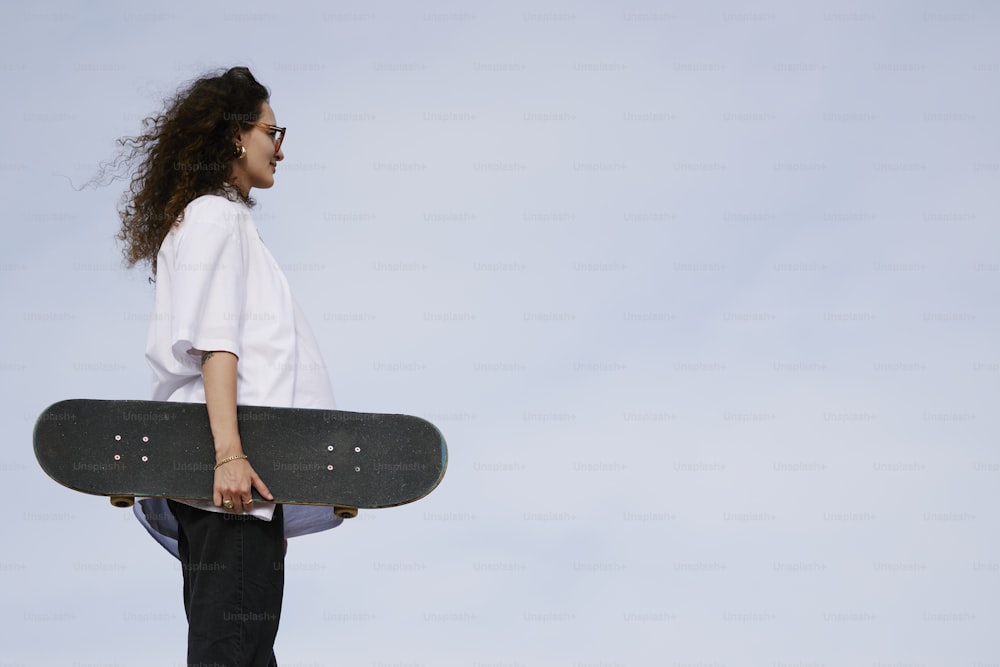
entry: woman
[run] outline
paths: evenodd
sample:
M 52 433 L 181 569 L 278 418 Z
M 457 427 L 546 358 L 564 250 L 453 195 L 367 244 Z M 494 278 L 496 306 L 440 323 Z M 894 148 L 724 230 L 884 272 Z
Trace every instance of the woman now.
M 333 409 L 334 398 L 318 346 L 292 297 L 284 274 L 260 238 L 250 213 L 252 189 L 272 187 L 286 129 L 277 126 L 268 91 L 244 67 L 197 80 L 168 102 L 165 112 L 146 121 L 146 133 L 122 142 L 131 149 L 127 164 L 138 164 L 120 210 L 122 225 L 119 235 L 129 266 L 149 261 L 155 280 L 155 305 L 145 353 L 154 374 L 153 400 L 205 402 L 214 441 L 216 462 L 212 503 L 142 499 L 135 513 L 153 536 L 182 561 L 185 609 L 188 620 L 188 664 L 256 666 L 276 665 L 273 649 L 281 608 L 286 538 L 337 526 L 340 522 L 328 508 L 253 503 L 252 489 L 271 500 L 266 482 L 242 449 L 236 415 L 236 404 Z

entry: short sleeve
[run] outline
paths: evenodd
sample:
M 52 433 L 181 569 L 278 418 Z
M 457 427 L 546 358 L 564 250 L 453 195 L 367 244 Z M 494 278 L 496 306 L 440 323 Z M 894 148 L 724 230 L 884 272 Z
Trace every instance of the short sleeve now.
M 207 203 L 189 208 L 178 232 L 176 251 L 171 273 L 172 350 L 174 357 L 184 365 L 200 366 L 200 352 L 222 350 L 241 356 L 240 343 L 246 294 L 245 263 L 238 218 L 230 206 Z

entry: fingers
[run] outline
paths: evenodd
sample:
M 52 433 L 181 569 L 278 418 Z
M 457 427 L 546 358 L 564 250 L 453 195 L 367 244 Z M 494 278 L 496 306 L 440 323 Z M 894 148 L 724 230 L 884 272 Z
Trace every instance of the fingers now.
M 255 487 L 264 499 L 273 500 L 273 496 L 265 484 L 248 463 L 243 463 L 244 470 L 237 474 L 235 465 L 224 472 L 222 467 L 217 471 L 213 499 L 215 505 L 233 513 L 240 513 L 252 511 L 254 507 L 254 501 L 252 492 Z
M 249 491 L 245 491 L 238 489 L 233 489 L 227 493 L 223 493 L 224 497 L 222 507 L 228 511 L 239 514 L 253 509 L 253 500 L 252 495 Z
M 216 504 L 229 512 L 238 513 L 248 512 L 252 510 L 254 501 L 250 493 L 246 492 L 233 491 L 232 493 L 222 493 L 222 502 Z
M 273 496 L 266 485 L 260 477 L 255 474 L 253 482 L 253 487 L 256 488 L 262 497 L 268 500 L 273 500 Z

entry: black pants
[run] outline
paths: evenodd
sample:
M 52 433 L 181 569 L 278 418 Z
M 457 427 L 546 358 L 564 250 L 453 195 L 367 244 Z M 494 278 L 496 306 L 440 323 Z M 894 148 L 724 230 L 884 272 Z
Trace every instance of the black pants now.
M 281 505 L 277 506 L 270 522 L 243 515 L 209 512 L 169 500 L 169 506 L 179 523 L 179 549 L 183 571 L 184 603 L 189 626 L 187 659 L 190 667 L 277 667 L 272 647 L 278 630 L 284 584 L 284 525 Z

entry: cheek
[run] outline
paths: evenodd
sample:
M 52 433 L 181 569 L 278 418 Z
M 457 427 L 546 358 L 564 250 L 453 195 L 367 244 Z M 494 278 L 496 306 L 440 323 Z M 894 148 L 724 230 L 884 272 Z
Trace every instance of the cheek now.
M 255 161 L 257 163 L 266 163 L 269 159 L 270 154 L 273 152 L 273 144 L 269 145 L 266 140 L 262 141 L 257 140 L 254 145 Z
M 269 164 L 273 154 L 273 150 L 268 150 L 269 147 L 261 147 L 258 152 L 258 158 L 257 163 L 258 167 L 262 169 L 269 168 Z

